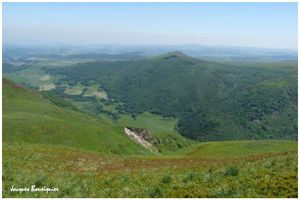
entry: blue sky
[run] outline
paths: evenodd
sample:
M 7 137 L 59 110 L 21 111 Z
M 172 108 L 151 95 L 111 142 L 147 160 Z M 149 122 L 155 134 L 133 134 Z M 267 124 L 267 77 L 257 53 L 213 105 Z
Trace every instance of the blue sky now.
M 54 43 L 84 45 L 89 44 L 171 44 L 193 44 L 235 46 L 260 47 L 282 48 L 297 49 L 297 3 L 291 3 L 3 3 L 3 43 L 25 44 L 29 43 L 46 44 Z

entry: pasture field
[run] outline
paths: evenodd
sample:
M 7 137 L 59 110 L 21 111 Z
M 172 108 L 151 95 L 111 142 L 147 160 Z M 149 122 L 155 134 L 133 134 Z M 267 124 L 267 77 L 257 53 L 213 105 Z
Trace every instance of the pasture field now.
M 175 127 L 177 120 L 174 118 L 169 118 L 154 114 L 145 112 L 137 116 L 133 119 L 130 115 L 120 115 L 120 117 L 117 121 L 111 122 L 110 118 L 103 114 L 99 115 L 104 119 L 107 119 L 107 121 L 112 123 L 113 125 L 124 128 L 125 127 L 145 128 L 145 129 L 149 130 L 155 141 L 156 141 L 159 148 L 160 152 L 165 153 L 171 153 L 181 148 L 191 145 L 194 142 L 182 136 L 176 131 Z
M 69 95 L 80 95 L 82 92 L 84 88 L 84 86 L 80 84 L 78 84 L 74 86 L 67 86 L 65 89 L 64 93 L 68 94 Z
M 39 89 L 43 88 L 43 86 L 50 85 L 54 85 L 54 81 L 55 79 L 54 77 L 49 75 L 42 70 L 42 69 L 44 66 L 39 65 L 35 65 L 28 68 L 15 72 L 5 74 L 5 77 L 15 81 L 16 82 L 26 84 Z
M 237 157 L 245 157 L 258 154 L 265 153 L 265 154 L 272 153 L 279 153 L 286 152 L 291 150 L 297 150 L 297 142 L 290 140 L 249 140 L 245 141 L 222 141 L 213 143 L 209 142 L 200 143 L 194 144 L 186 148 L 179 150 L 176 154 L 182 154 L 186 156 L 200 158 L 208 158 L 217 159 Z
M 107 99 L 107 95 L 105 91 L 101 90 L 99 90 L 99 86 L 95 84 L 94 85 L 90 85 L 87 90 L 83 95 L 85 97 L 90 97 L 94 96 L 98 98 L 100 98 Z

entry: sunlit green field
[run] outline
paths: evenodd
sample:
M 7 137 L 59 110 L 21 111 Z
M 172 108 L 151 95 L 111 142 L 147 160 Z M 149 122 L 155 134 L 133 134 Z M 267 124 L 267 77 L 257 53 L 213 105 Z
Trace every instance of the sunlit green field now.
M 107 97 L 107 95 L 105 91 L 101 90 L 99 90 L 99 86 L 95 84 L 94 85 L 90 85 L 87 90 L 83 95 L 85 97 L 90 97 L 94 96 L 98 98 L 101 98 L 106 99 Z
M 295 141 L 283 140 L 255 140 L 251 141 L 227 141 L 199 143 L 193 145 L 178 151 L 178 153 L 182 154 L 186 156 L 200 158 L 206 158 L 219 159 L 237 157 L 244 157 L 259 154 L 279 153 L 286 152 L 293 150 L 297 150 L 297 144 Z
M 130 127 L 140 128 L 144 128 L 148 129 L 155 138 L 159 138 L 159 147 L 162 153 L 166 153 L 165 152 L 169 153 L 183 147 L 189 146 L 193 142 L 183 137 L 175 130 L 175 127 L 177 120 L 173 118 L 168 118 L 146 112 L 140 115 L 139 115 L 134 119 L 128 115 L 120 115 L 120 117 L 117 121 L 112 123 L 113 125 L 118 126 L 124 128 L 125 126 Z M 107 116 L 101 115 L 102 118 L 111 121 Z
M 64 92 L 65 93 L 71 95 L 79 95 L 81 94 L 83 89 L 85 88 L 83 87 L 85 86 L 78 84 L 74 86 L 67 86 Z

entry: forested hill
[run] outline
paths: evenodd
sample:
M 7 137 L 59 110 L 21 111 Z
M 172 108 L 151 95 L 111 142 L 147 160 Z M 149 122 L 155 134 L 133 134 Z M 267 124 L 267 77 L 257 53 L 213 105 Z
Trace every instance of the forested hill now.
M 64 75 L 64 81 L 76 83 L 80 82 L 85 84 L 90 80 L 99 81 L 110 97 L 120 100 L 123 104 L 118 111 L 130 113 L 134 115 L 147 111 L 178 118 L 177 130 L 183 135 L 193 139 L 204 140 L 253 139 L 268 139 L 272 138 L 297 139 L 297 64 L 289 63 L 282 63 L 262 64 L 256 63 L 232 65 L 210 62 L 187 56 L 180 52 L 172 52 L 167 54 L 147 59 L 131 61 L 81 63 L 72 67 L 49 70 L 50 73 Z

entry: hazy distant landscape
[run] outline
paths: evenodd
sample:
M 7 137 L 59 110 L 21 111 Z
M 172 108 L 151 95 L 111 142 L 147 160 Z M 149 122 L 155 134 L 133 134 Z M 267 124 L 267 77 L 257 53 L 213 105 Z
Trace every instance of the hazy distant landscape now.
M 257 198 L 298 197 L 298 53 L 291 43 L 284 46 L 274 43 L 274 47 L 247 46 L 246 42 L 241 45 L 225 45 L 219 41 L 219 45 L 201 44 L 191 41 L 163 44 L 140 44 L 128 37 L 128 44 L 111 43 L 109 36 L 105 36 L 107 43 L 81 44 L 67 42 L 63 44 L 42 42 L 26 43 L 25 36 L 8 36 L 4 33 L 4 42 L 2 50 L 2 90 L 3 112 L 2 149 L 3 153 L 2 166 L 3 197 L 123 197 L 135 198 L 139 197 L 152 198 L 203 198 L 248 197 Z M 18 17 L 9 13 L 10 9 L 19 9 L 23 4 L 7 5 L 4 9 L 5 19 L 15 17 L 21 21 Z M 76 16 L 78 5 L 69 10 L 60 4 L 71 15 Z M 268 8 L 267 3 L 263 5 L 270 15 L 275 15 Z M 28 11 L 37 9 L 40 5 L 28 7 Z M 8 32 L 13 28 L 8 25 L 3 30 Z M 56 10 L 55 4 L 48 4 L 49 8 Z M 23 39 L 24 43 L 12 42 Z M 41 38 L 52 38 L 46 34 Z M 166 15 L 157 10 L 157 14 Z M 173 10 L 167 11 L 172 16 Z M 130 19 L 123 19 L 130 24 Z M 14 28 L 22 26 L 14 24 Z

